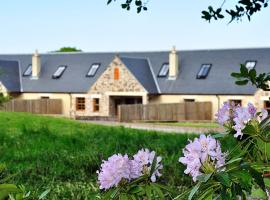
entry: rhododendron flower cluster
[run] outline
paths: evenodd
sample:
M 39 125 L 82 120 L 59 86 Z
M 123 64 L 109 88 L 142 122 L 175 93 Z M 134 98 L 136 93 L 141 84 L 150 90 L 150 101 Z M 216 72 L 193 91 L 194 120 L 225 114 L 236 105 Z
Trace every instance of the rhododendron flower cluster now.
M 190 174 L 193 178 L 194 183 L 196 181 L 198 176 L 203 174 L 204 173 L 210 173 L 214 170 L 221 167 L 225 164 L 225 155 L 226 154 L 222 153 L 220 144 L 217 140 L 210 136 L 200 135 L 200 137 L 199 138 L 195 138 L 193 142 L 191 141 L 186 146 L 183 151 L 184 157 L 179 157 L 179 162 L 180 162 L 188 167 L 186 169 L 183 173 Z
M 100 189 L 104 189 L 106 190 L 115 186 L 118 186 L 121 181 L 128 182 L 141 176 L 146 174 L 149 175 L 155 158 L 155 151 L 150 152 L 148 149 L 141 149 L 138 153 L 134 155 L 132 160 L 128 158 L 128 155 L 115 154 L 109 157 L 107 161 L 103 161 L 100 171 L 98 171 L 98 181 L 100 185 Z M 156 165 L 154 171 L 151 175 L 151 181 L 154 182 L 156 181 L 156 177 L 161 177 L 161 173 L 158 171 L 163 168 L 161 162 L 162 158 L 158 156 L 156 158 Z
M 257 113 L 257 110 L 253 104 L 249 103 L 247 107 L 236 106 L 232 103 L 231 105 L 229 102 L 225 102 L 223 106 L 218 112 L 216 115 L 217 122 L 221 125 L 228 125 L 232 124 L 232 128 L 237 132 L 234 135 L 234 137 L 242 137 L 243 135 L 243 130 L 246 126 L 251 120 L 256 120 L 260 122 L 265 119 L 268 115 L 267 111 L 264 108 L 261 113 Z
M 155 152 L 153 151 L 151 152 L 147 149 L 143 149 L 139 151 L 138 152 L 138 153 L 133 156 L 135 162 L 140 164 L 140 170 L 145 173 L 150 173 L 151 168 L 154 161 L 155 156 Z M 162 159 L 160 156 L 157 156 L 156 161 L 156 165 L 154 169 L 155 169 L 152 175 L 151 176 L 151 180 L 152 182 L 156 182 L 156 177 L 160 177 L 161 175 L 159 171 L 159 170 L 163 168 L 163 164 L 162 166 L 161 163 L 160 163 Z

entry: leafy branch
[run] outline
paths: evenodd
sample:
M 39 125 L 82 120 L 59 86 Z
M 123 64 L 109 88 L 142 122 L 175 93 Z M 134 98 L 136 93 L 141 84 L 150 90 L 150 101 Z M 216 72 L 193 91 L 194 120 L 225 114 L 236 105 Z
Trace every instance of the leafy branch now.
M 262 8 L 264 8 L 268 7 L 268 1 L 270 0 L 241 0 L 236 4 L 234 9 L 225 9 L 226 13 L 231 17 L 231 19 L 229 23 L 235 20 L 240 20 L 244 17 L 246 16 L 250 22 L 251 18 L 251 16 L 259 11 L 261 11 Z M 207 10 L 202 11 L 202 18 L 206 19 L 205 20 L 210 22 L 212 19 L 216 20 L 225 18 L 223 14 L 221 14 L 223 10 L 223 5 L 225 4 L 226 0 L 225 0 L 219 8 L 215 9 L 214 10 L 212 6 L 209 6 Z
M 130 0 L 125 0 L 125 3 L 122 3 L 121 6 L 122 8 L 127 10 L 128 12 L 131 8 L 132 3 L 134 3 L 134 4 L 137 8 L 137 13 L 139 13 L 143 10 L 146 11 L 149 9 L 146 6 L 146 5 L 148 2 L 149 1 L 135 0 L 136 1 Z M 108 0 L 107 3 L 108 4 L 109 4 L 113 1 L 117 1 L 115 0 Z
M 250 70 L 243 64 L 241 64 L 240 71 L 240 73 L 233 73 L 230 75 L 238 80 L 235 83 L 235 84 L 240 85 L 247 85 L 249 82 L 257 88 L 261 89 L 265 91 L 270 91 L 269 85 L 268 81 L 270 81 L 270 73 L 262 73 L 257 75 L 257 73 L 255 69 L 250 69 Z
M 235 8 L 227 9 L 223 9 L 224 5 L 226 4 L 226 0 L 223 0 L 222 5 L 215 9 L 214 10 L 213 6 L 209 6 L 207 9 L 202 11 L 202 18 L 209 22 L 211 22 L 211 20 L 219 20 L 225 18 L 224 14 L 226 13 L 231 19 L 229 23 L 230 23 L 235 20 L 238 21 L 238 20 L 242 20 L 243 17 L 247 17 L 249 21 L 251 20 L 251 16 L 256 13 L 260 11 L 264 8 L 268 7 L 268 1 L 270 0 L 239 0 L 235 6 L 233 7 Z M 149 0 L 122 0 L 125 2 L 121 4 L 122 8 L 128 11 L 130 10 L 133 5 L 137 7 L 137 13 L 140 13 L 143 9 L 143 11 L 147 11 L 148 10 L 147 6 L 146 6 Z M 107 0 L 107 4 L 109 4 L 114 1 L 114 2 L 118 0 Z

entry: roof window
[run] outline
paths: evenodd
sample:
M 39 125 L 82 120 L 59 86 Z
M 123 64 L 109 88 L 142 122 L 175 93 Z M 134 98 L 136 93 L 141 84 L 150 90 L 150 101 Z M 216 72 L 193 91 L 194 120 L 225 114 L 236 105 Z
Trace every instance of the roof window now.
M 166 77 L 168 73 L 169 69 L 169 63 L 164 63 L 161 68 L 158 74 L 158 77 Z
M 32 66 L 30 63 L 25 71 L 24 70 L 23 76 L 31 76 L 32 74 Z
M 52 77 L 53 79 L 57 79 L 61 77 L 66 69 L 68 67 L 66 66 L 63 65 L 59 66 L 55 72 Z
M 197 79 L 205 79 L 208 75 L 211 68 L 212 64 L 202 64 L 200 69 L 197 75 Z
M 245 65 L 247 69 L 249 69 L 250 70 L 255 68 L 257 62 L 255 61 L 246 61 L 246 65 Z
M 94 65 L 93 63 L 89 69 L 89 71 L 88 71 L 86 76 L 89 77 L 94 77 L 96 73 L 100 66 L 100 64 L 98 63 L 94 63 Z

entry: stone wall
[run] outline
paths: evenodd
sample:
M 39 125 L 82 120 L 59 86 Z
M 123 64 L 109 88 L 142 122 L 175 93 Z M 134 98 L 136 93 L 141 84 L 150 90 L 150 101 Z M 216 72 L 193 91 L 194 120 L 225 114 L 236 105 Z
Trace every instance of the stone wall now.
M 110 110 L 111 110 L 110 104 L 113 103 L 110 99 L 110 96 L 114 95 L 117 96 L 117 95 L 124 96 L 126 92 L 128 97 L 132 92 L 134 96 L 137 94 L 141 96 L 147 94 L 147 92 L 144 88 L 127 68 L 121 61 L 119 57 L 115 57 L 113 61 L 109 65 L 105 71 L 98 79 L 93 85 L 90 89 L 88 93 L 87 104 L 91 106 L 87 108 L 85 112 L 76 113 L 77 115 L 100 116 L 111 116 Z M 93 113 L 93 98 L 100 98 L 100 111 Z M 119 69 L 119 80 L 114 80 L 114 71 L 115 67 Z

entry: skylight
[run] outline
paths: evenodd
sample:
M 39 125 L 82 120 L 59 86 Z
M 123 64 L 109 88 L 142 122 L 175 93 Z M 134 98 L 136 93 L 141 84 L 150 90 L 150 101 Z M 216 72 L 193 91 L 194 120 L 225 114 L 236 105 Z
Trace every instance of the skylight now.
M 210 64 L 202 64 L 202 65 L 197 75 L 197 79 L 205 79 L 208 75 L 212 65 Z
M 23 76 L 28 76 L 32 75 L 32 65 L 30 65 L 32 64 L 28 65 L 27 69 L 24 71 Z
M 256 64 L 256 61 L 246 61 L 246 68 L 250 70 L 255 68 Z
M 158 77 L 166 77 L 168 73 L 169 69 L 169 64 L 168 63 L 164 63 L 161 68 L 159 72 Z
M 57 79 L 61 77 L 67 67 L 68 66 L 64 66 L 62 65 L 60 66 L 59 66 L 57 70 L 55 72 L 52 77 L 53 79 Z
M 88 72 L 86 76 L 89 77 L 94 77 L 97 71 L 100 66 L 100 64 L 98 63 L 94 63 L 96 64 L 92 64 L 91 67 L 90 67 Z

